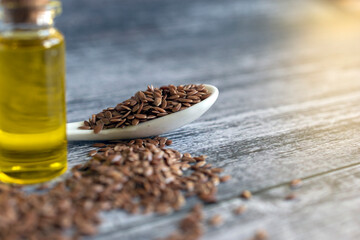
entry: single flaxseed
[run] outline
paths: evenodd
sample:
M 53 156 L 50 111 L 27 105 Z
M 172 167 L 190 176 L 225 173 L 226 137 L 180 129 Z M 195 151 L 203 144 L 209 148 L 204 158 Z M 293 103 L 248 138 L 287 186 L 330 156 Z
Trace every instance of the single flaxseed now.
M 246 210 L 246 206 L 242 205 L 237 207 L 233 210 L 233 212 L 235 215 L 239 215 L 243 214 Z
M 95 127 L 94 128 L 94 133 L 97 134 L 98 133 L 103 129 L 104 125 L 103 123 L 97 123 Z
M 285 197 L 285 200 L 293 200 L 297 198 L 297 196 L 293 193 L 289 194 Z
M 106 146 L 106 144 L 102 143 L 95 143 L 91 146 L 101 148 Z
M 208 220 L 208 223 L 212 226 L 219 226 L 223 224 L 223 219 L 221 215 L 220 214 L 216 214 L 218 215 L 215 215 Z
M 200 239 L 203 234 L 203 226 L 202 222 L 203 218 L 203 212 L 202 208 L 203 208 L 201 204 L 196 204 L 191 210 L 179 223 L 178 230 L 177 230 L 167 237 L 161 240 L 196 240 Z
M 91 150 L 93 151 L 90 151 L 88 155 L 92 157 L 93 156 L 98 152 L 95 150 Z
M 224 176 L 220 177 L 220 182 L 226 182 L 230 180 L 231 178 L 231 176 L 229 175 Z
M 264 240 L 268 239 L 268 234 L 265 230 L 259 229 L 261 230 L 257 230 L 254 235 L 254 237 L 250 240 Z
M 301 179 L 295 179 L 290 182 L 290 187 L 292 188 L 296 188 L 300 187 L 302 183 Z
M 147 115 L 143 114 L 135 114 L 135 117 L 139 119 L 147 119 Z
M 252 193 L 248 190 L 246 190 L 241 193 L 241 197 L 248 200 L 252 197 Z
M 131 123 L 133 123 L 131 124 L 135 126 L 139 124 L 140 120 L 138 119 L 133 119 Z

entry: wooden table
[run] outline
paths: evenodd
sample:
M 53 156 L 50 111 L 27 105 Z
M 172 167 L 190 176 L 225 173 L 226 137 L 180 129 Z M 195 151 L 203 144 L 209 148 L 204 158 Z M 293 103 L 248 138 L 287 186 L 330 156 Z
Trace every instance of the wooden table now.
M 159 86 L 168 84 L 205 83 L 216 85 L 220 91 L 220 97 L 212 109 L 198 121 L 166 135 L 174 141 L 173 147 L 181 151 L 208 155 L 210 164 L 225 168 L 225 173 L 233 176 L 232 180 L 219 186 L 219 203 L 205 206 L 206 218 L 220 212 L 226 222 L 219 228 L 206 227 L 204 240 L 250 239 L 257 229 L 266 229 L 270 239 L 282 240 L 297 239 L 360 239 L 360 231 L 360 13 L 351 13 L 326 1 L 250 0 L 245 1 L 227 0 L 64 0 L 64 13 L 58 20 L 58 26 L 67 36 L 67 88 L 68 122 L 82 120 L 108 106 L 113 106 L 149 84 Z M 196 201 L 192 198 L 182 210 L 167 216 L 131 216 L 121 211 L 104 212 L 99 235 L 90 239 L 153 239 L 166 236 L 175 229 L 177 223 Z M 69 161 L 71 166 L 87 160 L 86 153 L 93 148 L 88 143 L 69 143 Z M 289 189 L 289 182 L 296 177 L 303 180 L 303 186 L 296 190 Z M 244 203 L 248 209 L 242 216 L 233 216 L 232 209 Z M 250 201 L 242 200 L 239 196 L 246 188 L 255 194 Z M 283 199 L 292 192 L 298 197 L 290 202 Z

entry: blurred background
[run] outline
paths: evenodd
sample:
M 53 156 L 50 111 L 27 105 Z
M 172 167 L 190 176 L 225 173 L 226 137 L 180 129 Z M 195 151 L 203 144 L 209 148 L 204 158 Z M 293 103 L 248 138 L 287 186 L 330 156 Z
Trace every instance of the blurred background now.
M 128 96 L 140 86 L 151 84 L 157 85 L 171 83 L 180 84 L 192 82 L 205 82 L 226 87 L 236 84 L 244 85 L 262 83 L 264 91 L 253 93 L 257 96 L 268 97 L 272 99 L 280 94 L 290 103 L 312 98 L 314 94 L 335 94 L 355 86 L 347 83 L 354 80 L 353 75 L 359 76 L 359 68 L 352 68 L 360 63 L 359 49 L 360 31 L 359 25 L 360 17 L 359 0 L 291 0 L 287 1 L 245 0 L 116 0 L 63 0 L 63 15 L 58 18 L 57 25 L 66 36 L 68 52 L 68 102 L 72 103 L 69 112 L 78 111 L 79 115 L 86 116 L 91 114 L 90 110 L 80 113 L 76 103 L 90 102 L 102 94 Z M 89 82 L 98 84 L 100 88 L 87 88 L 88 96 L 77 96 L 76 91 L 80 88 L 85 89 L 89 86 Z M 107 106 L 115 104 L 107 97 L 101 105 Z M 253 108 L 252 104 L 256 105 L 257 98 L 253 98 L 248 107 Z M 70 120 L 79 120 L 82 118 L 70 115 Z M 346 71 L 336 71 L 340 68 L 350 70 Z M 290 73 L 291 77 L 283 81 Z M 224 81 L 229 84 L 217 84 Z M 270 105 L 277 101 L 268 101 Z

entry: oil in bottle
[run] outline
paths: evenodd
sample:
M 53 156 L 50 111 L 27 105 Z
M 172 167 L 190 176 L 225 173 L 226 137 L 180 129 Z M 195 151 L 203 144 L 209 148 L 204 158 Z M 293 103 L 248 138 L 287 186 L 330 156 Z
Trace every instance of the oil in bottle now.
M 65 90 L 65 72 L 64 39 L 61 33 L 54 28 L 52 19 L 60 5 L 55 0 L 41 8 L 37 5 L 18 6 L 22 13 L 20 18 L 13 17 L 4 24 L 9 26 L 0 32 L 0 181 L 21 184 L 28 184 L 41 182 L 49 180 L 61 174 L 66 170 L 67 161 L 66 126 Z M 31 13 L 24 18 L 24 9 Z M 17 14 L 16 7 L 9 14 Z M 2 10 L 6 13 L 6 5 L 2 5 Z

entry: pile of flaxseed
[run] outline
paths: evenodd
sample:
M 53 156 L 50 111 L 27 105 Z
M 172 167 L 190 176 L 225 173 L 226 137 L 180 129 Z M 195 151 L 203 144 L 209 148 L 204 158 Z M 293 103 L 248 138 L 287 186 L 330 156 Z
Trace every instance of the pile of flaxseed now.
M 90 152 L 91 159 L 87 163 L 75 166 L 72 170 L 72 176 L 43 193 L 26 194 L 19 188 L 0 183 L 0 239 L 34 239 L 39 240 L 46 239 L 76 239 L 82 235 L 93 235 L 97 233 L 97 227 L 100 223 L 99 212 L 114 209 L 122 209 L 130 213 L 151 213 L 166 214 L 179 209 L 184 205 L 186 197 L 195 195 L 205 202 L 216 202 L 217 185 L 221 182 L 227 181 L 229 176 L 219 177 L 223 169 L 213 167 L 206 162 L 206 156 L 193 157 L 188 153 L 183 154 L 166 146 L 171 144 L 171 140 L 160 137 L 150 139 L 138 139 L 127 142 L 119 141 L 114 141 L 107 144 L 100 143 L 94 144 L 98 149 Z M 188 239 L 198 239 L 202 232 L 198 227 L 192 229 L 188 229 L 186 233 L 194 237 Z M 66 230 L 75 231 L 70 238 L 68 231 L 65 235 Z
M 84 121 L 84 125 L 79 128 L 87 130 L 93 129 L 95 133 L 99 133 L 102 129 L 123 128 L 127 126 L 133 126 L 143 122 L 168 115 L 185 109 L 206 99 L 211 95 L 204 85 L 192 85 L 181 85 L 177 87 L 173 85 L 163 86 L 159 88 L 155 88 L 149 85 L 146 91 L 139 91 L 129 99 L 117 104 L 117 106 L 108 108 L 97 114 L 93 114 L 92 117 L 88 121 Z

